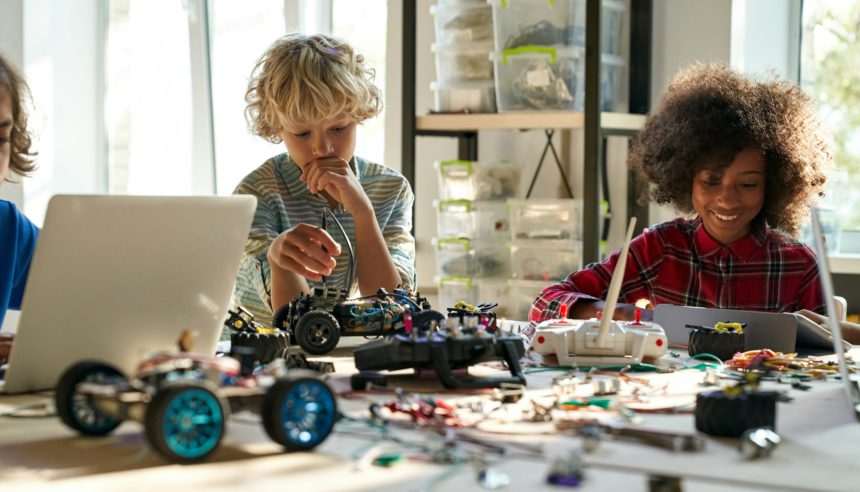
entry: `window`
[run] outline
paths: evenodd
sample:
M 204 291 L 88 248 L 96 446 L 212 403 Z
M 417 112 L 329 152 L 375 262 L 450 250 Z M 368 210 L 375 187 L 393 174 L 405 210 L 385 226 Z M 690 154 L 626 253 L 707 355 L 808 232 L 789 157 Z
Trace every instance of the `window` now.
M 244 116 L 245 102 L 244 97 L 250 75 L 257 59 L 273 41 L 286 32 L 284 9 L 284 0 L 256 0 L 252 2 L 237 2 L 233 0 L 212 0 L 211 21 L 212 99 L 214 126 L 215 154 L 218 195 L 230 194 L 242 178 L 269 158 L 285 150 L 283 145 L 275 145 L 253 135 L 249 130 Z
M 180 1 L 112 0 L 108 4 L 108 23 L 105 60 L 105 111 L 107 139 L 107 192 L 112 193 L 185 195 L 194 191 L 192 155 L 192 82 L 188 13 Z
M 803 15 L 801 65 L 801 84 L 806 91 L 818 100 L 822 119 L 833 134 L 832 149 L 837 169 L 830 176 L 827 193 L 823 203 L 825 219 L 830 230 L 828 249 L 847 254 L 860 254 L 860 193 L 856 192 L 860 184 L 860 113 L 857 109 L 860 105 L 860 65 L 856 64 L 860 56 L 860 32 L 856 29 L 860 22 L 860 2 L 846 2 L 838 0 L 819 0 L 803 3 Z
M 384 89 L 385 73 L 386 0 L 349 1 L 345 0 L 257 0 L 248 3 L 231 0 L 162 1 L 130 0 L 109 0 L 105 63 L 105 110 L 107 141 L 107 191 L 111 193 L 152 194 L 229 194 L 243 177 L 271 157 L 285 150 L 282 144 L 274 145 L 250 133 L 244 116 L 246 84 L 257 59 L 274 40 L 288 31 L 329 32 L 350 42 L 376 70 L 376 83 Z M 356 154 L 381 162 L 384 151 L 384 115 L 379 116 L 360 126 Z M 210 99 L 200 94 L 211 90 Z M 208 32 L 208 38 L 198 35 Z

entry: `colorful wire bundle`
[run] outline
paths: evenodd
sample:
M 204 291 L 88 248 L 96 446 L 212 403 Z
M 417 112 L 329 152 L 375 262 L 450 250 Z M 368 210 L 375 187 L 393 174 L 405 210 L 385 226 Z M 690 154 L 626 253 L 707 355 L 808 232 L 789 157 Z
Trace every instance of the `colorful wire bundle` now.
M 738 371 L 745 372 L 756 370 L 771 370 L 786 374 L 798 374 L 816 377 L 821 377 L 838 374 L 838 366 L 836 362 L 828 361 L 813 357 L 797 357 L 797 354 L 785 354 L 767 349 L 760 349 L 736 354 L 733 358 L 725 362 L 725 368 Z

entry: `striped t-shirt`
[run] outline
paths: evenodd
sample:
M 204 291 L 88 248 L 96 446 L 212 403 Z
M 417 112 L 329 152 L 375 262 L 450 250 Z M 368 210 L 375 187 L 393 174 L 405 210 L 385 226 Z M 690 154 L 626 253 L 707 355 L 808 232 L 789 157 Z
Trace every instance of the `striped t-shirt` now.
M 300 223 L 306 223 L 319 226 L 327 203 L 323 196 L 310 194 L 305 183 L 300 180 L 301 170 L 285 152 L 270 159 L 243 179 L 233 193 L 256 196 L 258 204 L 244 252 L 234 292 L 234 301 L 249 310 L 259 322 L 267 324 L 278 306 L 271 306 L 271 275 L 266 253 L 270 244 L 282 232 Z M 405 288 L 415 288 L 415 243 L 411 233 L 414 195 L 407 180 L 399 173 L 384 166 L 356 157 L 350 163 L 360 183 L 371 202 L 390 255 Z M 326 283 L 331 287 L 346 288 L 349 264 L 347 246 L 340 231 L 329 217 L 326 229 L 333 239 L 341 245 L 341 255 L 335 258 L 337 263 Z M 340 222 L 354 247 L 356 243 L 355 224 L 351 214 L 340 209 L 332 211 Z M 307 279 L 310 288 L 322 284 Z

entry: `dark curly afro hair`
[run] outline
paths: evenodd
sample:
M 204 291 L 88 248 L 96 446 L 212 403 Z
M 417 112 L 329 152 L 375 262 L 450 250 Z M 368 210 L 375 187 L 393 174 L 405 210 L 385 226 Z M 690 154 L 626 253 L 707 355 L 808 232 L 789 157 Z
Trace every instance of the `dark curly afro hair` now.
M 756 219 L 795 238 L 808 215 L 809 208 L 818 196 L 822 196 L 826 177 L 824 171 L 833 161 L 812 100 L 796 84 L 781 80 L 758 82 L 751 80 L 723 65 L 697 64 L 675 76 L 656 111 L 649 115 L 631 150 L 627 163 L 651 184 L 645 198 L 661 204 L 670 204 L 683 213 L 692 213 L 692 185 L 694 176 L 704 168 L 720 176 L 741 150 L 754 147 L 763 153 L 766 163 L 766 186 L 764 207 Z

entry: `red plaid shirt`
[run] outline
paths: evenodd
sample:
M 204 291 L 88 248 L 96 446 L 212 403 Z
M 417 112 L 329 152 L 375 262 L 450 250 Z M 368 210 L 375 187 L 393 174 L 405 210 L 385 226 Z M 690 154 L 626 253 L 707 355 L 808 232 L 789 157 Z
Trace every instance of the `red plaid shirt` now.
M 823 314 L 825 310 L 815 254 L 808 246 L 790 240 L 784 235 L 760 225 L 745 237 L 724 247 L 709 235 L 698 217 L 694 220 L 678 219 L 649 228 L 631 241 L 624 278 L 618 302 L 633 303 L 640 299 L 648 299 L 653 305 L 664 304 L 776 312 L 790 312 L 807 309 Z M 546 287 L 534 302 L 529 313 L 529 319 L 536 322 L 557 317 L 560 304 L 572 305 L 580 299 L 605 299 L 613 271 L 620 255 L 619 249 L 602 262 L 590 264 L 582 270 L 571 274 L 563 282 Z

